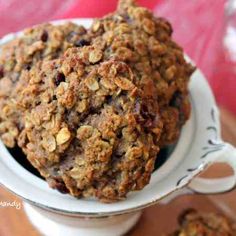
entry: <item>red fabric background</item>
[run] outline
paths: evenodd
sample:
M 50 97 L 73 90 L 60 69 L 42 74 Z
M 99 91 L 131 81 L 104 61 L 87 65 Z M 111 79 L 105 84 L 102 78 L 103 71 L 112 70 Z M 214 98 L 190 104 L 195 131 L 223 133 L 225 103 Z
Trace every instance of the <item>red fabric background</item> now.
M 210 84 L 215 94 L 218 103 L 231 110 L 236 114 L 236 65 L 229 64 L 225 59 L 222 47 L 222 39 L 224 31 L 225 18 L 224 17 L 224 8 L 225 0 L 194 0 L 190 1 L 182 0 L 139 0 L 140 5 L 147 7 L 153 10 L 156 15 L 167 17 L 172 24 L 174 29 L 174 37 L 182 46 L 190 57 L 195 61 L 197 65 L 204 73 L 207 77 Z M 38 0 L 7 0 L 9 1 L 0 0 L 0 23 L 1 21 L 0 35 L 15 31 L 31 25 L 54 19 L 64 18 L 89 17 L 100 17 L 107 13 L 115 10 L 117 0 L 69 0 L 65 1 L 57 0 L 46 1 Z

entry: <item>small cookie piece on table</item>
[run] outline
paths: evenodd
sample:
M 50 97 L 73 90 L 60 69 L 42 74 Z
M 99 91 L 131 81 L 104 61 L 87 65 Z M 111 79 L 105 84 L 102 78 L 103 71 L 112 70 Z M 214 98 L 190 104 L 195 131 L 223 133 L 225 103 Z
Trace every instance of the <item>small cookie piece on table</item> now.
M 236 235 L 236 224 L 231 221 L 226 217 L 222 215 L 215 213 L 200 213 L 193 209 L 188 209 L 181 214 L 179 218 L 180 229 L 177 230 L 177 231 L 170 235 L 171 236 L 232 236 Z

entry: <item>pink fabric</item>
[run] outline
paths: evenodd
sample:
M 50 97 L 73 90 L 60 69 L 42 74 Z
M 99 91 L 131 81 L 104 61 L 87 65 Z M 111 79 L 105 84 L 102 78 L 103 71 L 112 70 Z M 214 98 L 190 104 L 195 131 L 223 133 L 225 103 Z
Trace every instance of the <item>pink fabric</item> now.
M 46 1 L 40 0 L 0 0 L 0 21 L 1 25 L 0 28 L 0 37 L 8 33 L 17 31 L 33 25 L 48 21 L 49 20 L 57 18 L 61 14 L 65 13 L 71 8 L 72 4 L 79 1 L 69 0 L 64 1 L 60 0 L 50 0 Z
M 156 15 L 168 18 L 172 24 L 174 29 L 174 37 L 183 47 L 189 56 L 195 61 L 197 65 L 204 73 L 207 77 L 210 84 L 216 96 L 218 103 L 231 110 L 236 114 L 236 65 L 231 65 L 225 61 L 221 45 L 224 26 L 224 8 L 225 0 L 200 0 L 196 1 L 176 0 L 139 0 L 140 5 L 147 7 L 153 10 Z M 100 17 L 107 13 L 115 10 L 117 0 L 69 0 L 65 1 L 55 0 L 46 1 L 36 0 L 31 1 L 23 0 L 20 1 L 16 0 L 0 0 L 0 23 L 1 21 L 0 35 L 17 30 L 21 29 L 27 26 L 57 18 L 94 17 Z
M 66 14 L 62 14 L 63 19 L 64 18 L 74 18 L 79 17 L 83 18 L 96 17 L 101 17 L 108 13 L 113 12 L 116 8 L 118 0 L 76 0 L 74 5 L 71 8 Z M 147 8 L 153 9 L 160 2 L 164 0 L 138 0 L 137 2 L 142 6 L 149 7 Z

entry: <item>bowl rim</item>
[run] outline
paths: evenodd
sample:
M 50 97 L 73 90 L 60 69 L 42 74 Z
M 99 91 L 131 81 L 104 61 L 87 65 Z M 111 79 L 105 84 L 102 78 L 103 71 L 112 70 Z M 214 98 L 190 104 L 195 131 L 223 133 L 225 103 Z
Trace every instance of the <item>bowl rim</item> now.
M 98 217 L 128 213 L 145 208 L 158 202 L 172 193 L 184 187 L 211 162 L 216 158 L 217 151 L 210 153 L 204 159 L 200 157 L 204 155 L 204 147 L 209 146 L 209 140 L 213 140 L 216 144 L 221 141 L 220 134 L 219 115 L 212 92 L 205 78 L 198 68 L 192 76 L 189 86 L 192 106 L 192 113 L 190 119 L 183 128 L 176 148 L 171 155 L 168 161 L 157 171 L 152 174 L 151 181 L 143 190 L 129 194 L 126 200 L 121 201 L 114 203 L 107 204 L 96 201 L 84 199 L 76 199 L 70 196 L 62 194 L 48 187 L 47 183 L 30 173 L 14 160 L 14 159 L 0 140 L 0 152 L 2 157 L 0 160 L 0 181 L 3 186 L 26 201 L 42 208 L 62 214 L 81 216 Z M 59 24 L 67 22 L 72 22 L 83 25 L 87 28 L 91 23 L 93 19 L 78 19 L 59 20 L 51 22 L 54 24 Z M 17 33 L 9 34 L 0 40 L 0 45 L 22 34 L 22 31 Z M 158 192 L 155 188 L 158 183 L 158 188 L 162 187 L 162 192 Z M 195 160 L 194 167 L 191 162 L 190 157 Z M 190 62 L 193 63 L 186 55 L 186 59 Z M 167 170 L 167 162 L 171 163 Z M 172 177 L 172 183 L 168 182 Z

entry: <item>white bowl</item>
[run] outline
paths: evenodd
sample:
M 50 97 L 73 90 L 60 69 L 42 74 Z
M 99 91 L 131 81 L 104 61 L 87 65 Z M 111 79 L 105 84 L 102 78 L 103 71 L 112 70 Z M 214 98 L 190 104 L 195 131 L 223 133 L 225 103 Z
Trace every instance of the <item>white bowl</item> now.
M 98 227 L 102 227 L 112 218 L 106 218 L 104 224 L 104 217 L 123 214 L 127 213 L 131 214 L 133 221 L 128 224 L 124 214 L 117 222 L 111 230 L 101 231 L 101 235 L 106 235 L 105 232 L 116 232 L 118 236 L 128 230 L 138 219 L 138 213 L 132 213 L 163 200 L 170 199 L 176 195 L 192 191 L 203 193 L 214 193 L 227 191 L 235 187 L 236 177 L 234 176 L 214 180 L 195 177 L 206 168 L 210 164 L 214 162 L 227 162 L 233 169 L 236 174 L 236 153 L 235 148 L 221 140 L 220 133 L 220 127 L 218 110 L 212 93 L 202 73 L 198 69 L 192 76 L 189 87 L 190 91 L 192 107 L 191 117 L 182 130 L 180 138 L 173 152 L 166 162 L 157 170 L 152 175 L 150 183 L 143 190 L 135 192 L 129 194 L 126 200 L 110 204 L 106 204 L 90 199 L 76 199 L 69 195 L 62 194 L 48 187 L 48 185 L 45 181 L 30 173 L 17 162 L 13 158 L 1 141 L 0 144 L 0 151 L 1 155 L 0 164 L 0 181 L 5 187 L 31 204 L 40 208 L 30 208 L 29 204 L 25 207 L 33 222 L 35 218 L 35 211 L 45 219 L 44 208 L 55 213 L 50 213 L 53 219 L 59 217 L 58 214 L 69 215 L 64 217 L 68 222 L 72 222 L 70 216 L 75 216 L 78 224 L 79 217 L 92 217 L 99 218 L 103 217 L 103 223 Z M 92 19 L 74 19 L 69 20 L 87 27 L 92 23 Z M 6 36 L 0 42 L 2 44 L 18 36 L 21 33 L 11 34 Z M 90 221 L 89 227 L 90 231 L 86 231 L 87 236 L 91 232 L 95 221 Z M 66 22 L 63 20 L 52 23 L 57 24 Z M 126 228 L 121 226 L 121 221 L 126 224 Z M 77 229 L 81 230 L 82 225 L 77 225 Z M 119 225 L 120 231 L 114 227 Z M 45 230 L 43 234 L 48 234 Z

